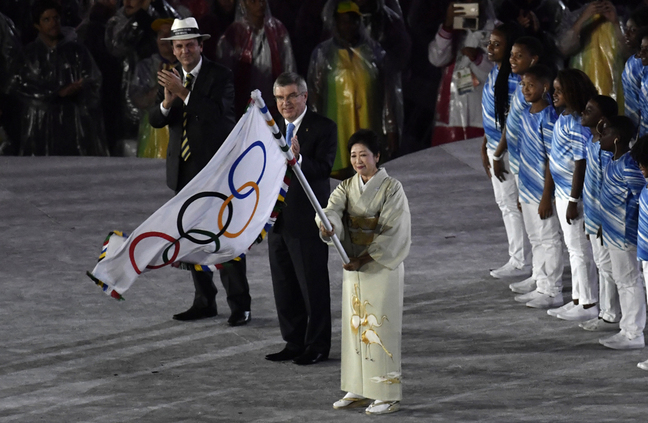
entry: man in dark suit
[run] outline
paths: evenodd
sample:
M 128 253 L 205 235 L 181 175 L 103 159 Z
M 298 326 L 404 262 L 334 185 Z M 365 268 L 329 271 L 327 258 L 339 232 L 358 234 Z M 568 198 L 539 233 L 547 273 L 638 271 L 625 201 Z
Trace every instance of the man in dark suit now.
M 234 88 L 232 71 L 202 57 L 202 41 L 210 36 L 200 34 L 195 18 L 175 19 L 171 31 L 173 36 L 161 39 L 173 42 L 173 52 L 181 65 L 171 70 L 158 71 L 159 90 L 156 104 L 149 112 L 149 121 L 152 126 L 158 128 L 168 125 L 170 132 L 166 163 L 167 171 L 167 185 L 177 193 L 206 166 L 227 137 L 235 125 L 234 110 Z M 228 304 L 232 313 L 227 322 L 232 326 L 243 325 L 251 320 L 249 287 L 246 275 L 246 265 L 244 257 L 241 261 L 232 261 L 219 272 L 226 291 Z M 191 269 L 195 289 L 194 304 L 186 311 L 172 317 L 177 320 L 194 320 L 216 316 L 217 312 L 215 298 L 217 291 L 210 272 L 202 272 Z
M 299 182 L 294 177 L 285 198 L 286 206 L 278 217 L 274 227 L 268 236 L 270 264 L 276 305 L 282 336 L 286 343 L 285 349 L 277 353 L 267 355 L 266 359 L 273 361 L 293 360 L 296 364 L 307 365 L 328 359 L 331 341 L 330 292 L 328 270 L 328 247 L 320 240 L 317 226 L 314 220 L 315 212 Z M 290 138 L 291 148 L 320 205 L 325 206 L 330 194 L 329 176 L 335 159 L 337 144 L 337 128 L 334 122 L 309 110 L 306 105 L 308 94 L 305 80 L 295 73 L 285 72 L 278 77 L 274 85 L 274 93 L 278 108 L 283 118 L 278 120 L 281 131 L 285 131 L 287 142 Z

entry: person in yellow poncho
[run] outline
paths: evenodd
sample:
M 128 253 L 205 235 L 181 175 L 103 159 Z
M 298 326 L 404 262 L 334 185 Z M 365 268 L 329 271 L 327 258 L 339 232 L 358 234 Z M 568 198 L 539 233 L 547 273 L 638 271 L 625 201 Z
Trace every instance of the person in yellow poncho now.
M 369 38 L 362 24 L 360 11 L 356 3 L 352 1 L 329 0 L 323 12 L 334 14 L 333 37 L 318 45 L 312 55 L 308 75 L 310 106 L 313 110 L 335 121 L 338 126 L 338 148 L 332 174 L 334 178 L 343 179 L 353 174 L 346 142 L 358 129 L 370 129 L 379 134 L 382 153 L 388 158 L 398 131 L 393 107 L 394 85 L 390 77 L 384 73 L 385 52 L 378 43 Z
M 129 88 L 129 95 L 134 105 L 142 111 L 138 134 L 137 157 L 154 158 L 166 158 L 167 148 L 169 140 L 169 132 L 168 127 L 154 128 L 149 124 L 147 109 L 154 105 L 158 89 L 157 72 L 163 69 L 171 69 L 177 64 L 177 60 L 173 54 L 172 44 L 168 41 L 161 41 L 161 38 L 170 37 L 173 19 L 157 19 L 150 25 L 157 34 L 158 52 L 138 63 Z
M 609 1 L 594 1 L 564 16 L 559 30 L 558 45 L 560 51 L 566 57 L 571 56 L 568 67 L 579 69 L 586 73 L 601 94 L 614 98 L 617 102 L 620 114 L 624 113 L 623 89 L 621 79 L 625 61 L 630 54 L 625 45 L 623 34 L 615 6 Z

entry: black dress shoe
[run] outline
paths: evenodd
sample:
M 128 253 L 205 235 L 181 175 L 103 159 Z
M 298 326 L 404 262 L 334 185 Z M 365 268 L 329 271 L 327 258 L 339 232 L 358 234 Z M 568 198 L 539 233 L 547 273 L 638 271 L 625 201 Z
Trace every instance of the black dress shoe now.
M 292 362 L 298 365 L 311 365 L 328 359 L 328 355 L 320 352 L 312 351 L 306 351 L 305 353 L 295 358 Z
M 229 326 L 239 326 L 244 325 L 250 322 L 251 320 L 251 312 L 249 311 L 245 311 L 243 312 L 236 312 L 232 313 L 230 317 L 228 318 L 228 322 Z
M 198 307 L 192 306 L 191 308 L 184 312 L 174 315 L 173 318 L 175 320 L 184 321 L 188 321 L 197 320 L 205 318 L 214 317 L 218 315 L 216 307 Z
M 292 350 L 285 347 L 283 350 L 277 353 L 269 354 L 265 356 L 266 360 L 273 361 L 284 361 L 291 360 L 299 356 L 303 353 L 303 350 Z

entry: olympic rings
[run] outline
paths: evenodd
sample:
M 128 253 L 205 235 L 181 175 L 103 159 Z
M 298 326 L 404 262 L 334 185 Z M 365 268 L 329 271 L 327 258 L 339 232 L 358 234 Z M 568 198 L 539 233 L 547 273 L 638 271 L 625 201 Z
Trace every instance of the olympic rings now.
M 262 141 L 256 141 L 249 146 L 234 162 L 229 172 L 228 183 L 231 193 L 229 197 L 219 192 L 211 191 L 200 192 L 191 196 L 182 204 L 177 217 L 177 229 L 180 236 L 176 239 L 162 232 L 146 232 L 139 235 L 134 239 L 129 248 L 129 257 L 132 265 L 137 274 L 142 274 L 135 260 L 134 252 L 139 242 L 147 238 L 156 237 L 163 239 L 171 243 L 162 251 L 163 265 L 148 265 L 146 269 L 158 269 L 176 261 L 180 252 L 180 240 L 184 238 L 197 245 L 207 245 L 213 242 L 215 247 L 213 253 L 217 253 L 221 248 L 220 237 L 235 238 L 242 234 L 250 224 L 256 212 L 260 198 L 260 191 L 259 184 L 265 172 L 267 157 L 266 148 Z M 216 197 L 222 199 L 223 203 L 219 211 L 217 220 L 219 232 L 215 234 L 209 231 L 201 229 L 194 229 L 184 230 L 183 225 L 183 218 L 189 207 L 196 201 L 206 197 Z M 260 147 L 263 154 L 263 166 L 256 182 L 251 181 L 244 183 L 238 190 L 234 186 L 234 173 L 238 166 L 249 152 L 256 147 Z M 235 198 L 241 200 L 248 197 L 254 191 L 256 195 L 254 208 L 248 220 L 241 230 L 235 233 L 227 232 L 234 215 L 234 207 L 231 201 Z M 223 225 L 223 220 L 224 208 L 228 208 L 228 217 Z M 191 235 L 202 235 L 207 239 L 199 239 Z M 245 188 L 250 188 L 247 192 L 241 193 Z M 169 253 L 173 247 L 173 252 L 169 258 Z
M 178 214 L 177 223 L 177 227 L 181 238 L 183 237 L 199 245 L 205 245 L 214 242 L 218 246 L 214 252 L 218 251 L 219 247 L 219 243 L 218 238 L 225 232 L 229 225 L 233 216 L 233 208 L 232 204 L 227 202 L 228 197 L 221 193 L 217 192 L 200 192 L 190 197 L 182 206 Z M 185 232 L 182 225 L 182 220 L 187 209 L 193 202 L 204 197 L 217 197 L 223 199 L 228 206 L 229 212 L 227 223 L 223 226 L 219 226 L 220 231 L 217 235 L 207 231 L 191 230 Z M 188 235 L 191 233 L 196 233 L 208 236 L 209 239 L 205 240 L 200 240 Z
M 137 265 L 134 258 L 134 252 L 136 247 L 138 243 L 144 239 L 151 237 L 160 237 L 172 243 L 165 251 L 165 253 L 173 246 L 175 246 L 173 255 L 169 261 L 165 259 L 163 264 L 154 266 L 152 265 L 148 265 L 147 268 L 152 269 L 157 269 L 165 266 L 175 261 L 178 255 L 179 251 L 179 239 L 177 240 L 170 236 L 164 233 L 158 232 L 148 232 L 141 234 L 134 239 L 129 248 L 129 255 L 131 263 L 133 267 L 137 274 L 141 274 L 141 271 Z
M 235 238 L 239 236 L 247 227 L 250 223 L 255 214 L 258 205 L 260 194 L 259 188 L 257 184 L 250 181 L 241 186 L 238 190 L 241 190 L 249 186 L 251 188 L 250 192 L 255 191 L 256 193 L 256 200 L 253 212 L 247 222 L 242 229 L 238 232 L 233 234 L 226 231 L 227 227 L 223 227 L 222 220 L 223 211 L 226 206 L 231 206 L 231 200 L 235 197 L 232 195 L 226 199 L 225 203 L 221 207 L 218 217 L 218 222 L 219 228 L 225 237 L 230 238 Z M 228 222 L 229 225 L 229 219 Z
M 266 165 L 267 157 L 265 146 L 261 141 L 256 141 L 249 146 L 236 160 L 232 166 L 229 173 L 228 178 L 229 187 L 232 195 L 238 199 L 245 199 L 252 193 L 253 189 L 251 189 L 244 194 L 239 194 L 238 190 L 234 187 L 234 183 L 233 179 L 234 173 L 238 165 L 250 150 L 256 146 L 258 146 L 262 149 L 263 155 L 263 167 L 260 175 L 255 184 L 257 186 L 263 177 Z M 242 188 L 248 184 L 244 184 Z

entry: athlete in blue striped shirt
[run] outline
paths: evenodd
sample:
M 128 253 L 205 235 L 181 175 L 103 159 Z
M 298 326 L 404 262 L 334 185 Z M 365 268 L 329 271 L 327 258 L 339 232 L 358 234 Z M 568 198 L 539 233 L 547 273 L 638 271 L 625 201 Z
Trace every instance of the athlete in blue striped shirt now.
M 554 123 L 557 118 L 557 114 L 546 98 L 552 79 L 551 71 L 545 66 L 537 65 L 528 70 L 522 78 L 522 88 L 525 100 L 532 106 L 523 112 L 521 117 L 519 182 L 521 207 L 526 230 L 532 247 L 533 263 L 533 273 L 537 287 L 529 286 L 525 295 L 519 295 L 515 299 L 533 308 L 537 302 L 544 301 L 544 296 L 562 298 L 562 282 L 563 264 L 560 226 L 554 206 L 554 184 L 548 166 Z M 524 287 L 524 281 L 511 285 L 511 289 Z
M 643 331 L 646 323 L 646 297 L 637 259 L 638 202 L 641 191 L 646 183 L 638 165 L 629 153 L 629 144 L 635 132 L 635 128 L 630 118 L 622 115 L 612 118 L 609 126 L 604 129 L 600 142 L 602 150 L 614 152 L 614 157 L 605 168 L 601 196 L 601 211 L 604 243 L 608 247 L 612 265 L 613 276 L 617 287 L 621 309 L 620 332 L 610 337 L 598 340 L 602 345 L 614 349 L 630 349 L 641 348 L 645 346 Z
M 591 244 L 594 260 L 598 269 L 599 295 L 600 312 L 596 315 L 591 309 L 583 309 L 576 307 L 559 315 L 571 321 L 570 317 L 591 318 L 578 326 L 590 331 L 613 330 L 617 329 L 620 318 L 620 308 L 617 290 L 613 277 L 609 252 L 603 243 L 601 229 L 602 225 L 600 199 L 603 176 L 603 170 L 612 158 L 613 153 L 600 149 L 600 132 L 618 113 L 618 105 L 616 101 L 608 96 L 597 95 L 590 100 L 582 114 L 582 125 L 589 128 L 592 133 L 586 143 L 587 154 L 585 179 L 583 193 L 583 204 L 585 223 L 585 231 Z M 567 303 L 568 308 L 574 303 Z
M 648 134 L 648 72 L 644 71 L 642 77 L 640 98 L 640 118 L 639 135 L 640 137 Z M 641 40 L 640 49 L 638 55 L 644 67 L 648 65 L 648 33 L 643 31 Z
M 640 122 L 640 109 L 641 105 L 640 101 L 642 76 L 644 66 L 638 53 L 641 47 L 642 28 L 648 27 L 648 7 L 643 6 L 636 9 L 631 13 L 629 18 L 626 23 L 624 36 L 626 45 L 632 54 L 626 62 L 624 70 L 622 74 L 622 82 L 624 95 L 625 115 L 631 118 L 635 126 L 638 126 Z
M 511 25 L 499 25 L 491 34 L 488 49 L 488 59 L 496 65 L 490 73 L 484 86 L 482 98 L 483 123 L 485 134 L 482 146 L 482 160 L 485 171 L 492 184 L 495 198 L 502 214 L 508 240 L 509 261 L 501 267 L 493 270 L 489 273 L 496 278 L 509 277 L 527 277 L 531 275 L 530 256 L 530 246 L 526 237 L 522 216 L 517 207 L 518 190 L 513 177 L 501 181 L 492 174 L 491 170 L 493 161 L 504 161 L 504 166 L 508 171 L 508 152 L 498 156 L 494 154 L 502 134 L 502 129 L 506 123 L 506 114 L 513 94 L 518 85 L 519 76 L 511 74 L 509 58 L 511 48 L 515 39 L 515 31 Z
M 565 107 L 554 127 L 550 160 L 550 170 L 555 183 L 556 207 L 565 243 L 569 252 L 572 277 L 572 298 L 575 306 L 585 309 L 596 307 L 595 313 L 598 314 L 598 286 L 595 265 L 590 244 L 585 235 L 582 203 L 581 198 L 586 167 L 586 154 L 585 143 L 590 134 L 589 129 L 583 127 L 580 122 L 580 116 L 590 98 L 598 94 L 596 89 L 586 74 L 578 69 L 566 69 L 560 71 L 554 82 L 554 107 L 559 108 Z M 551 308 L 563 305 L 555 302 L 547 305 Z M 563 309 L 557 312 L 567 311 Z
M 638 232 L 637 235 L 637 257 L 640 261 L 643 267 L 644 282 L 648 277 L 648 188 L 645 184 L 641 192 L 639 200 Z M 648 137 L 641 137 L 632 148 L 631 154 L 639 166 L 644 178 L 648 178 Z M 648 370 L 648 360 L 638 363 L 638 367 L 644 370 Z

